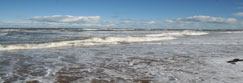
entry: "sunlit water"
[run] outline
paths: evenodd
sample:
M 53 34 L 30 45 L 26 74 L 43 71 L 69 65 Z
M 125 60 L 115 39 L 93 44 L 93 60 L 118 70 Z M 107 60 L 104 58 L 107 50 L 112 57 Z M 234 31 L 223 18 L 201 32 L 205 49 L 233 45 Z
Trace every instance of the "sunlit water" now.
M 67 82 L 80 83 L 156 83 L 206 83 L 223 83 L 221 82 L 239 83 L 243 81 L 243 62 L 238 62 L 234 64 L 227 63 L 227 61 L 237 58 L 243 59 L 243 31 L 204 31 L 182 30 L 118 30 L 72 29 L 4 29 L 0 29 L 0 83 L 3 82 L 9 83 L 14 82 L 18 83 L 25 82 L 36 82 L 51 83 L 58 82 L 63 83 Z

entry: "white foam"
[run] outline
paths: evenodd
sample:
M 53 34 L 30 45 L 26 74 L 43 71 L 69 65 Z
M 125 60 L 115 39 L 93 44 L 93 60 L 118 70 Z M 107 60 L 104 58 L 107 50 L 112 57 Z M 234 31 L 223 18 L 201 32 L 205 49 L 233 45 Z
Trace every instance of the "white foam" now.
M 84 29 L 86 28 L 82 29 L 82 30 L 91 31 L 95 31 L 100 29 L 96 29 L 94 28 L 95 29 L 90 28 Z
M 53 42 L 37 44 L 23 44 L 5 45 L 0 45 L 0 50 L 8 50 L 25 49 L 33 49 L 50 48 L 56 47 L 69 46 L 84 46 L 101 45 L 117 44 L 126 43 L 144 42 L 155 41 L 165 40 L 169 40 L 176 39 L 174 38 L 178 36 L 191 35 L 202 35 L 209 34 L 206 32 L 195 31 L 191 31 L 185 30 L 187 31 L 180 31 L 166 32 L 159 34 L 152 34 L 140 37 L 135 37 L 131 36 L 125 37 L 106 37 L 104 38 L 96 37 L 80 40 L 65 41 Z
M 185 30 L 185 31 L 171 32 L 167 32 L 159 34 L 150 34 L 145 36 L 148 36 L 153 37 L 166 36 L 179 36 L 190 35 L 194 36 L 193 35 L 195 36 L 200 35 L 204 35 L 208 34 L 208 32 L 194 31 Z
M 84 46 L 101 45 L 114 44 L 127 43 L 144 42 L 152 41 L 167 40 L 171 40 L 176 38 L 172 37 L 168 36 L 169 37 L 112 37 L 100 38 L 98 37 L 90 38 L 82 40 L 65 41 L 53 42 L 48 43 L 34 44 L 22 44 L 6 45 L 0 45 L 0 50 L 8 50 L 25 49 L 33 49 L 50 48 L 54 47 L 71 46 Z
M 18 29 L 1 29 L 0 31 L 2 32 L 6 32 L 17 31 L 21 31 Z
M 4 36 L 8 34 L 6 33 L 0 33 L 0 36 Z
M 83 28 L 82 30 L 88 31 L 92 31 L 105 30 L 110 30 L 117 31 L 115 30 L 120 31 L 132 30 L 134 29 L 116 29 L 112 28 L 114 29 L 110 28 L 102 29 L 90 28 Z
M 216 43 L 202 42 L 193 43 L 187 42 L 168 42 L 170 43 L 166 42 L 161 42 L 157 43 L 141 43 L 143 44 L 156 45 L 243 45 L 240 43 L 233 43 L 235 42 L 229 43 Z
M 243 31 L 225 31 L 227 32 L 222 32 L 225 33 L 243 33 Z

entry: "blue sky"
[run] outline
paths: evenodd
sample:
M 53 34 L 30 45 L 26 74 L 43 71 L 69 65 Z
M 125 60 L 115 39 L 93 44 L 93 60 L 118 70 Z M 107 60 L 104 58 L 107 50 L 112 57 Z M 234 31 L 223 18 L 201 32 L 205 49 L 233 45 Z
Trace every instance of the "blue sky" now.
M 18 28 L 26 28 L 24 27 L 30 28 L 47 27 L 54 28 L 58 27 L 91 28 L 160 28 L 191 29 L 231 29 L 243 29 L 243 1 L 239 0 L 0 0 L 0 27 L 3 28 L 13 27 Z

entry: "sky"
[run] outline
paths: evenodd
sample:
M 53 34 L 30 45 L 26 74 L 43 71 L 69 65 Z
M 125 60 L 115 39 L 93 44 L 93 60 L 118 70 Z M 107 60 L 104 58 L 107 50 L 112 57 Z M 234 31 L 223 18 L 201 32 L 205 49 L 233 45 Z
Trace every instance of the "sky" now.
M 243 29 L 243 0 L 0 0 L 0 28 L 139 28 L 152 29 L 156 28 L 163 29 Z

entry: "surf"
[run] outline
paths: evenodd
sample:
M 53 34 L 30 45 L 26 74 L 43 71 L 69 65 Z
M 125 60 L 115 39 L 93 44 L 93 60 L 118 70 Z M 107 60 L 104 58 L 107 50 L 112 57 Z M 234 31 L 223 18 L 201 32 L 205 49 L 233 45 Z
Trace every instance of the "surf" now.
M 81 40 L 64 41 L 52 42 L 36 44 L 16 44 L 4 45 L 0 45 L 0 50 L 9 50 L 26 49 L 34 49 L 51 48 L 55 47 L 72 46 L 86 46 L 103 45 L 119 44 L 126 43 L 130 43 L 143 42 L 154 41 L 165 40 L 169 40 L 176 39 L 173 37 L 103 37 L 105 38 L 99 37 L 93 37 L 89 38 Z

